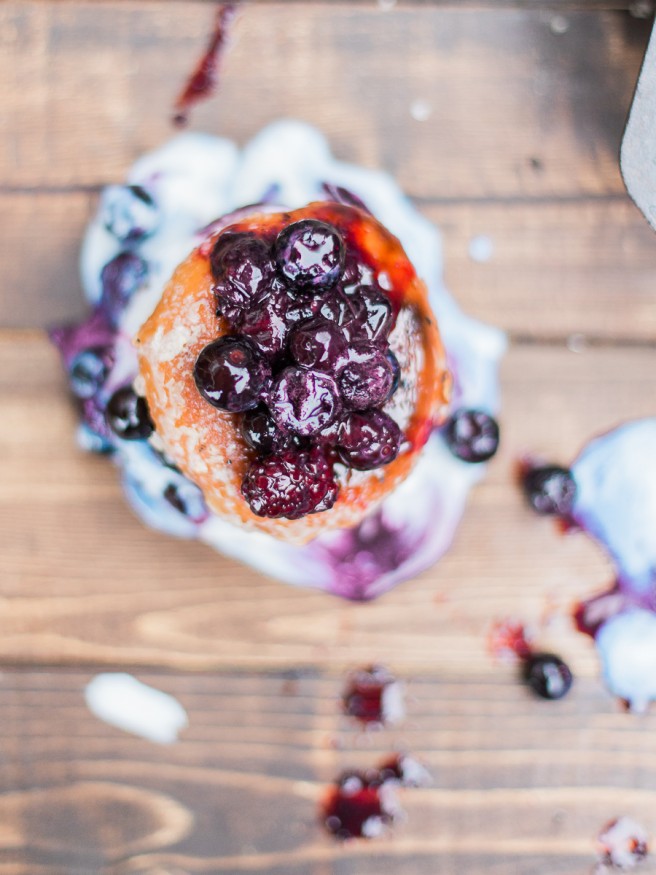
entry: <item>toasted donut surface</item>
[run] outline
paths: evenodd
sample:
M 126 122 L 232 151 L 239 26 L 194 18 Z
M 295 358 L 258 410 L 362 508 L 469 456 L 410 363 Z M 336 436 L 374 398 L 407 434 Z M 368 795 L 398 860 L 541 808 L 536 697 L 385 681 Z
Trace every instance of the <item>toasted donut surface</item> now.
M 212 512 L 230 521 L 266 532 L 281 540 L 303 544 L 324 530 L 354 526 L 408 475 L 433 426 L 443 418 L 452 380 L 445 364 L 445 355 L 424 283 L 418 278 L 401 245 L 377 220 L 363 210 L 332 203 L 316 203 L 290 212 L 254 214 L 220 231 L 251 231 L 274 236 L 290 223 L 311 217 L 335 226 L 349 246 L 355 247 L 366 260 L 398 313 L 388 342 L 402 369 L 398 389 L 383 408 L 401 427 L 405 439 L 397 458 L 386 466 L 369 471 L 356 471 L 337 464 L 335 471 L 341 489 L 333 508 L 295 520 L 262 518 L 252 512 L 241 492 L 242 477 L 256 454 L 242 438 L 239 423 L 242 416 L 217 409 L 206 402 L 197 389 L 193 376 L 195 362 L 205 345 L 231 331 L 226 321 L 217 315 L 209 255 L 218 235 L 214 235 L 193 251 L 175 271 L 159 303 L 136 337 L 141 381 L 158 437 L 167 455 L 201 489 Z

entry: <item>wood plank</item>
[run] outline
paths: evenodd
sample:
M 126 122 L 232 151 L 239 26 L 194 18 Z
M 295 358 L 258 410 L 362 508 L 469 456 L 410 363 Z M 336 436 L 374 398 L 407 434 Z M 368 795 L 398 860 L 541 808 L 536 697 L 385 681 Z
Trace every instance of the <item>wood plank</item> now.
M 468 313 L 524 337 L 550 338 L 581 334 L 599 338 L 650 341 L 656 334 L 656 311 L 653 278 L 656 272 L 656 237 L 627 197 L 614 199 L 556 203 L 470 204 L 454 203 L 420 208 L 443 232 L 446 282 Z M 82 318 L 86 309 L 78 278 L 78 250 L 85 225 L 95 205 L 96 196 L 85 193 L 0 195 L 0 215 L 7 232 L 0 237 L 0 262 L 3 266 L 3 282 L 0 291 L 0 327 L 41 327 Z M 488 262 L 475 261 L 470 252 L 473 241 L 482 234 L 493 248 Z
M 338 712 L 343 676 L 331 672 L 298 677 L 291 686 L 287 675 L 139 673 L 140 679 L 177 697 L 189 713 L 189 726 L 173 746 L 154 745 L 103 724 L 87 711 L 82 694 L 89 672 L 6 671 L 0 676 L 1 738 L 4 760 L 0 775 L 0 871 L 15 875 L 97 873 L 104 875 L 242 872 L 301 875 L 344 875 L 405 872 L 423 875 L 466 871 L 472 875 L 514 873 L 572 875 L 591 869 L 597 832 L 607 820 L 622 814 L 644 821 L 656 802 L 656 765 L 651 742 L 656 726 L 654 714 L 637 721 L 618 710 L 593 681 L 580 681 L 567 699 L 555 704 L 535 701 L 511 678 L 444 680 L 437 660 L 429 677 L 406 677 L 408 719 L 396 729 L 364 735 Z M 407 816 L 387 840 L 336 845 L 319 827 L 318 806 L 326 787 L 344 768 L 368 768 L 400 747 L 418 757 L 433 774 L 432 786 L 400 793 Z
M 423 7 L 391 10 L 343 4 L 335 6 L 272 4 L 244 8 L 225 67 L 222 96 L 197 109 L 193 127 L 226 134 L 242 142 L 271 120 L 291 114 L 323 127 L 341 158 L 392 171 L 410 193 L 427 198 L 549 196 L 623 191 L 617 164 L 619 141 L 650 25 L 616 12 L 570 12 L 563 27 L 550 28 L 551 16 L 534 11 L 505 9 L 475 11 Z M 61 4 L 4 2 L 0 7 L 0 80 L 5 84 L 3 102 L 4 135 L 0 144 L 0 183 L 4 188 L 84 186 L 120 179 L 135 156 L 168 138 L 170 104 L 205 38 L 210 12 L 205 3 L 169 2 L 76 2 Z M 418 99 L 428 107 L 429 118 L 416 122 L 410 111 Z
M 38 333 L 4 337 L 0 346 L 0 408 L 4 413 L 0 437 L 0 579 L 0 660 L 11 663 L 159 665 L 180 668 L 335 666 L 373 660 L 392 660 L 407 671 L 430 673 L 437 661 L 446 675 L 489 677 L 495 672 L 485 648 L 491 621 L 511 615 L 535 624 L 546 646 L 553 635 L 580 675 L 594 676 L 598 669 L 590 641 L 574 632 L 568 618 L 573 602 L 606 586 L 611 571 L 599 550 L 583 536 L 561 538 L 550 523 L 537 519 L 526 509 L 513 481 L 516 458 L 530 450 L 567 463 L 589 437 L 629 417 L 653 415 L 656 374 L 650 349 L 592 348 L 578 355 L 562 347 L 515 347 L 503 363 L 503 444 L 485 482 L 475 489 L 454 547 L 441 564 L 372 604 L 354 605 L 320 593 L 295 589 L 265 578 L 197 544 L 177 541 L 145 530 L 126 507 L 113 468 L 106 459 L 84 455 L 74 448 L 72 410 L 67 402 L 55 354 Z

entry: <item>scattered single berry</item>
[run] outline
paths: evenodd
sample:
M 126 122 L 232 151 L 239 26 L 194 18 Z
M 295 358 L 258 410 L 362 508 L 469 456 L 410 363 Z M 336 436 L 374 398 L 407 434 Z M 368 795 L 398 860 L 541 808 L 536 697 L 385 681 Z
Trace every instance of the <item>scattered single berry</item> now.
M 448 447 L 455 456 L 463 461 L 470 463 L 479 463 L 489 460 L 496 452 L 499 445 L 499 428 L 495 419 L 487 413 L 478 410 L 460 409 L 450 418 L 445 427 L 445 436 Z
M 280 232 L 274 245 L 276 262 L 280 272 L 292 289 L 299 290 L 310 290 L 327 289 L 334 285 L 340 277 L 344 263 L 345 253 L 343 241 L 337 229 L 323 222 L 313 219 L 305 219 L 288 226 Z
M 571 671 L 565 662 L 558 656 L 548 653 L 533 653 L 525 659 L 522 669 L 524 679 L 532 691 L 541 698 L 553 700 L 562 698 L 570 690 L 573 680 Z
M 209 403 L 218 408 L 232 412 L 241 412 L 257 406 L 265 389 L 268 385 L 271 377 L 270 366 L 249 341 L 243 338 L 231 336 L 224 336 L 205 347 L 199 355 L 194 368 L 194 378 L 199 392 Z
M 530 468 L 524 475 L 522 482 L 524 492 L 529 503 L 536 512 L 543 515 L 553 515 L 566 516 L 571 512 L 576 494 L 576 484 L 571 472 L 565 468 L 553 465 Z
M 152 434 L 154 428 L 145 399 L 135 393 L 131 386 L 126 386 L 116 391 L 109 400 L 106 410 L 106 419 L 114 434 L 125 440 L 139 440 L 147 438 Z

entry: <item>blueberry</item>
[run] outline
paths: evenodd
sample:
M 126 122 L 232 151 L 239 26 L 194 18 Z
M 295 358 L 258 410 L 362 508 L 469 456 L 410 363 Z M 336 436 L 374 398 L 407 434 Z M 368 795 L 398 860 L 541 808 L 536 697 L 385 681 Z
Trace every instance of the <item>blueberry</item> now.
M 573 678 L 571 671 L 565 662 L 559 656 L 549 653 L 535 653 L 528 657 L 523 664 L 523 676 L 525 681 L 534 693 L 542 698 L 552 700 L 559 699 L 566 695 L 572 686 Z
M 264 391 L 270 381 L 271 373 L 269 365 L 246 338 L 231 336 L 224 336 L 205 347 L 198 356 L 194 369 L 194 380 L 201 395 L 214 407 L 232 412 L 241 412 L 257 406 Z
M 112 185 L 105 188 L 101 197 L 101 219 L 106 229 L 121 242 L 135 242 L 153 233 L 156 229 L 160 220 L 159 211 L 151 196 L 143 187 L 136 185 L 124 186 Z
M 272 415 L 279 428 L 284 431 L 290 431 L 302 436 L 314 435 L 330 424 L 339 414 L 341 408 L 337 386 L 332 377 L 319 371 L 292 367 L 288 367 L 280 375 L 276 381 L 271 392 L 270 405 Z
M 339 379 L 339 387 L 342 399 L 346 407 L 356 410 L 363 410 L 383 404 L 391 393 L 394 377 L 392 367 L 385 353 L 379 350 L 372 349 L 371 353 L 365 360 L 350 362 L 344 369 Z
M 316 318 L 300 323 L 292 332 L 289 341 L 290 352 L 297 364 L 303 367 L 336 373 L 343 367 L 347 360 L 347 340 L 343 332 L 337 325 L 321 317 Z
M 339 433 L 338 453 L 344 464 L 359 470 L 371 470 L 392 462 L 397 456 L 400 448 L 402 436 L 399 426 L 385 413 L 379 410 L 368 410 L 349 414 L 344 421 Z
M 259 296 L 263 295 L 271 284 L 274 276 L 274 266 L 270 256 L 270 247 L 264 240 L 252 233 L 227 231 L 219 236 L 210 254 L 210 265 L 215 284 L 213 288 L 220 311 L 229 308 L 246 308 Z
M 145 281 L 147 274 L 147 266 L 145 261 L 134 252 L 124 251 L 118 254 L 104 266 L 101 272 L 101 283 L 102 289 L 101 304 L 115 326 L 121 314 L 132 296 Z
M 296 519 L 308 514 L 330 509 L 338 496 L 338 486 L 335 480 L 332 466 L 319 448 L 308 450 L 289 450 L 253 462 L 243 478 L 242 492 L 254 514 L 262 517 Z
M 499 428 L 495 419 L 483 411 L 462 409 L 453 414 L 447 423 L 444 434 L 448 447 L 455 456 L 463 461 L 470 463 L 478 463 L 486 461 L 496 453 L 499 443 Z
M 576 494 L 576 485 L 571 472 L 567 469 L 559 466 L 550 465 L 530 469 L 525 473 L 522 484 L 527 499 L 534 510 L 538 513 L 544 515 L 555 515 L 566 516 L 571 512 Z
M 312 219 L 305 219 L 288 226 L 280 232 L 274 245 L 276 263 L 281 274 L 291 288 L 295 290 L 324 290 L 330 288 L 338 281 L 344 265 L 345 251 L 343 241 L 337 229 L 326 223 Z
M 109 400 L 106 410 L 107 421 L 114 434 L 125 440 L 138 440 L 148 438 L 153 432 L 154 426 L 149 414 L 148 408 L 144 398 L 136 394 L 131 386 L 126 386 L 116 391 Z
M 280 431 L 267 408 L 263 406 L 259 406 L 245 413 L 241 423 L 241 430 L 246 443 L 260 455 L 266 455 L 292 448 L 301 448 L 303 441 L 296 435 Z
M 350 340 L 364 339 L 373 342 L 385 342 L 393 325 L 394 317 L 392 307 L 389 301 L 382 293 L 367 287 L 360 287 L 348 294 L 339 287 L 329 292 L 322 303 L 319 312 L 326 319 L 342 327 Z
M 287 318 L 287 312 L 291 302 L 289 294 L 277 280 L 269 289 L 265 295 L 257 300 L 250 309 L 246 310 L 238 323 L 239 331 L 250 339 L 265 356 L 274 358 L 283 352 L 291 325 Z
M 69 377 L 72 391 L 79 399 L 88 399 L 92 397 L 101 389 L 105 382 L 113 364 L 113 352 L 111 347 L 94 347 L 83 350 L 76 355 L 70 364 Z

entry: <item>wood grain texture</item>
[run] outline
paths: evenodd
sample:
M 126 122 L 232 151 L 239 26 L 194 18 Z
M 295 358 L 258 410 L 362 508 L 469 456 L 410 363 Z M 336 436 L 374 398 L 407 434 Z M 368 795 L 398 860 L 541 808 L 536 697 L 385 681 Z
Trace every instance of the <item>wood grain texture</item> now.
M 327 666 L 389 658 L 415 671 L 430 672 L 437 658 L 446 673 L 491 678 L 493 670 L 486 649 L 486 636 L 493 619 L 513 614 L 535 624 L 547 644 L 554 637 L 580 673 L 591 676 L 597 668 L 589 641 L 572 631 L 568 613 L 576 600 L 607 585 L 610 570 L 598 549 L 584 537 L 559 538 L 549 521 L 538 520 L 525 508 L 514 482 L 514 466 L 521 453 L 531 450 L 565 463 L 590 436 L 630 417 L 652 414 L 656 380 L 651 349 L 593 348 L 577 355 L 562 347 L 530 346 L 512 349 L 503 365 L 504 402 L 502 451 L 490 466 L 488 478 L 475 490 L 453 550 L 438 567 L 371 604 L 353 605 L 317 592 L 300 591 L 265 578 L 197 544 L 177 541 L 148 531 L 133 517 L 122 496 L 115 471 L 106 459 L 82 455 L 73 444 L 73 419 L 54 352 L 39 333 L 5 339 L 0 346 L 0 407 L 4 413 L 0 437 L 0 593 L 0 660 L 12 662 L 164 665 L 177 668 L 209 669 L 236 666 Z
M 458 872 L 574 875 L 589 870 L 595 855 L 594 837 L 605 821 L 621 812 L 641 818 L 656 802 L 653 744 L 656 714 L 640 720 L 623 715 L 592 680 L 579 682 L 568 699 L 558 703 L 534 702 L 507 669 L 485 684 L 463 677 L 445 682 L 438 659 L 430 676 L 404 675 L 408 715 L 400 727 L 365 734 L 340 714 L 339 701 L 345 678 L 337 673 L 315 673 L 293 679 L 284 674 L 221 673 L 202 676 L 140 672 L 138 678 L 177 697 L 189 714 L 189 726 L 175 745 L 160 746 L 128 735 L 99 721 L 84 708 L 83 689 L 91 675 L 86 672 L 7 671 L 0 677 L 1 745 L 8 762 L 0 772 L 0 871 L 26 875 L 43 872 L 106 875 L 241 872 L 346 875 L 384 873 L 435 875 Z M 322 833 L 317 809 L 328 784 L 346 768 L 368 768 L 399 748 L 412 753 L 431 771 L 430 787 L 401 791 L 400 800 L 407 814 L 386 841 L 340 845 Z
M 423 198 L 561 196 L 623 192 L 617 158 L 620 137 L 651 23 L 613 12 L 571 12 L 565 33 L 553 33 L 549 14 L 518 10 L 396 9 L 387 12 L 375 6 L 282 3 L 245 7 L 236 26 L 233 49 L 226 55 L 221 95 L 194 112 L 193 126 L 245 141 L 269 121 L 292 114 L 325 129 L 339 157 L 392 172 L 409 193 Z M 139 154 L 172 134 L 168 118 L 172 101 L 202 45 L 210 22 L 206 3 L 125 2 L 5 3 L 0 6 L 0 79 L 3 83 L 3 137 L 0 143 L 0 184 L 6 191 L 32 187 L 93 186 L 122 178 L 126 168 Z M 412 118 L 411 108 L 418 99 L 428 104 L 429 116 L 423 123 Z
M 560 339 L 578 333 L 599 338 L 649 341 L 656 336 L 656 311 L 654 289 L 656 270 L 656 237 L 627 196 L 605 200 L 574 200 L 558 203 L 453 203 L 418 207 L 438 227 L 443 235 L 445 280 L 466 311 L 524 338 Z M 7 232 L 0 236 L 0 263 L 4 265 L 0 301 L 0 327 L 42 327 L 83 317 L 87 309 L 78 280 L 78 253 L 84 227 L 96 202 L 95 194 L 79 193 L 0 195 L 0 219 Z M 471 243 L 479 234 L 488 237 L 492 248 L 491 259 L 481 264 L 470 255 Z

